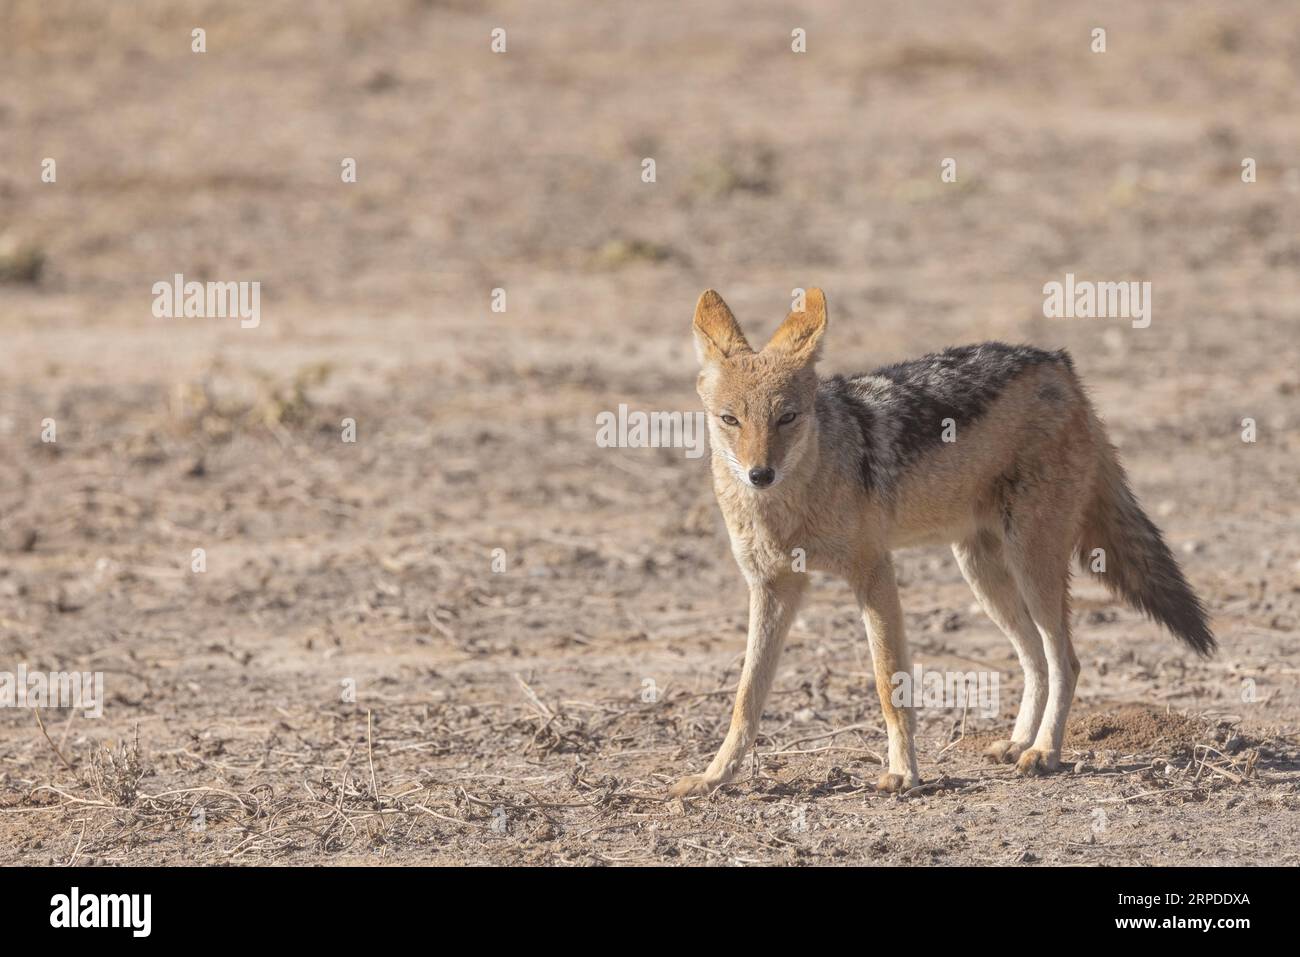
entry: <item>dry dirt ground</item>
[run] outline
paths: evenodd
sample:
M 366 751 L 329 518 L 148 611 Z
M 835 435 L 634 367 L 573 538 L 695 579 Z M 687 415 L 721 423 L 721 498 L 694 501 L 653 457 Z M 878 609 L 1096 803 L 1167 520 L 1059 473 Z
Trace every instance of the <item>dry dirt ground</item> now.
M 0 708 L 0 863 L 1300 864 L 1300 505 L 1295 496 L 1300 281 L 1300 9 L 1293 3 L 768 3 L 378 2 L 348 5 L 10 0 L 0 17 L 0 669 L 103 671 L 104 716 Z M 774 329 L 797 285 L 827 289 L 832 323 L 824 371 L 857 371 L 950 344 L 992 337 L 1071 349 L 1151 511 L 1212 610 L 1222 652 L 1206 663 L 1089 584 L 1078 585 L 1074 627 L 1083 667 L 1063 773 L 1031 781 L 980 761 L 978 744 L 1009 727 L 1022 684 L 1008 644 L 981 613 L 945 550 L 899 556 L 907 629 L 926 668 L 998 673 L 999 713 L 922 712 L 922 793 L 884 797 L 871 789 L 886 742 L 858 618 L 845 585 L 819 581 L 789 640 L 751 769 L 709 800 L 664 802 L 668 783 L 704 766 L 722 738 L 743 651 L 745 592 L 712 497 L 705 456 L 596 446 L 595 415 L 606 409 L 697 409 L 688 321 L 700 289 L 718 287 L 751 330 Z M 1044 319 L 1042 286 L 1065 276 L 1153 282 L 1153 322 Z M 262 282 L 262 321 L 153 318 L 151 284 L 180 272 L 190 279 Z M 492 28 L 507 29 L 507 53 L 490 52 Z M 192 28 L 206 28 L 207 53 L 190 52 Z M 806 29 L 808 53 L 790 51 L 792 29 Z M 1088 49 L 1095 26 L 1107 29 L 1107 52 Z M 340 181 L 345 157 L 357 160 L 358 182 Z

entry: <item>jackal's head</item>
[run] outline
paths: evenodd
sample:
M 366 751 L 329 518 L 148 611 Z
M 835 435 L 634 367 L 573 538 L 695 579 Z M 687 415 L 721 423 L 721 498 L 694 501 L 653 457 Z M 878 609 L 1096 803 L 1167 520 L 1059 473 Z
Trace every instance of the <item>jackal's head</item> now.
M 805 296 L 805 310 L 791 312 L 765 347 L 757 353 L 750 347 L 728 306 L 714 290 L 704 291 L 697 304 L 694 320 L 694 337 L 702 369 L 696 386 L 707 412 L 713 453 L 721 456 L 739 482 L 752 489 L 767 489 L 777 484 L 794 469 L 816 431 L 814 403 L 818 384 L 814 366 L 827 319 L 825 299 L 820 289 L 809 289 Z

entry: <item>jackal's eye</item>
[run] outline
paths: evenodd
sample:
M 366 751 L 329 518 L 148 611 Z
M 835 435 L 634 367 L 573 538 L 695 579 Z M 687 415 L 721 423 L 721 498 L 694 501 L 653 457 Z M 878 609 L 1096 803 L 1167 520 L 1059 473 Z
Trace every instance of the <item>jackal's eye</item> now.
M 797 412 L 787 412 L 779 418 L 778 425 L 787 425 L 794 421 L 797 416 Z
M 728 414 L 725 414 L 720 417 L 724 423 L 730 426 L 739 426 L 739 420 L 733 416 Z

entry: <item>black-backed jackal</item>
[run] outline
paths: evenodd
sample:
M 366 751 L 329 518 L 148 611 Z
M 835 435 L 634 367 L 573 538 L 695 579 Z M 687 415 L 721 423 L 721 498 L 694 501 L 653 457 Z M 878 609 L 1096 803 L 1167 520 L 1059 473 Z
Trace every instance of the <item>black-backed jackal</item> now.
M 911 670 L 891 557 L 894 548 L 933 543 L 951 544 L 962 572 L 986 612 L 1011 641 L 1025 674 L 1025 688 L 1012 733 L 985 752 L 993 761 L 1014 762 L 1022 774 L 1056 770 L 1079 668 L 1069 632 L 1069 564 L 1104 554 L 1105 571 L 1097 576 L 1119 597 L 1159 622 L 1202 655 L 1216 648 L 1205 611 L 1155 527 L 1140 507 L 1067 354 L 993 342 L 951 349 L 858 376 L 820 380 L 813 369 L 827 321 L 824 295 L 815 288 L 806 294 L 806 309 L 789 315 L 763 350 L 753 351 L 723 299 L 711 289 L 699 297 L 693 331 L 702 368 L 697 387 L 708 416 L 715 492 L 729 531 L 733 553 L 751 589 L 748 644 L 729 732 L 706 772 L 680 779 L 670 792 L 677 796 L 704 794 L 732 779 L 755 737 L 781 648 L 808 581 L 803 568 L 837 574 L 851 585 L 862 610 L 889 741 L 889 762 L 877 785 L 890 792 L 919 785 L 912 709 L 893 704 L 894 676 Z

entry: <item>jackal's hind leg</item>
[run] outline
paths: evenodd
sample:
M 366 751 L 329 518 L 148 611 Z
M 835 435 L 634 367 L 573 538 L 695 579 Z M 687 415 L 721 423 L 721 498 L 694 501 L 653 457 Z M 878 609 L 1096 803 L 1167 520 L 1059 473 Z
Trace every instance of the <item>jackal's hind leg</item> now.
M 1004 632 L 1014 649 L 1024 674 L 1025 686 L 1011 738 L 996 741 L 985 750 L 984 757 L 996 763 L 1014 763 L 1035 739 L 1047 700 L 1048 670 L 1042 638 L 1006 564 L 1001 540 L 992 532 L 982 531 L 965 541 L 954 544 L 953 551 L 963 575 L 989 618 Z
M 1072 645 L 1069 629 L 1069 554 L 1061 549 L 1060 542 L 1069 540 L 1063 535 L 1039 535 L 1037 541 L 1015 551 L 1009 563 L 1017 585 L 1042 638 L 1048 672 L 1047 697 L 1042 718 L 1032 744 L 1017 760 L 1017 772 L 1024 774 L 1042 774 L 1057 770 L 1068 717 L 1080 670 Z

